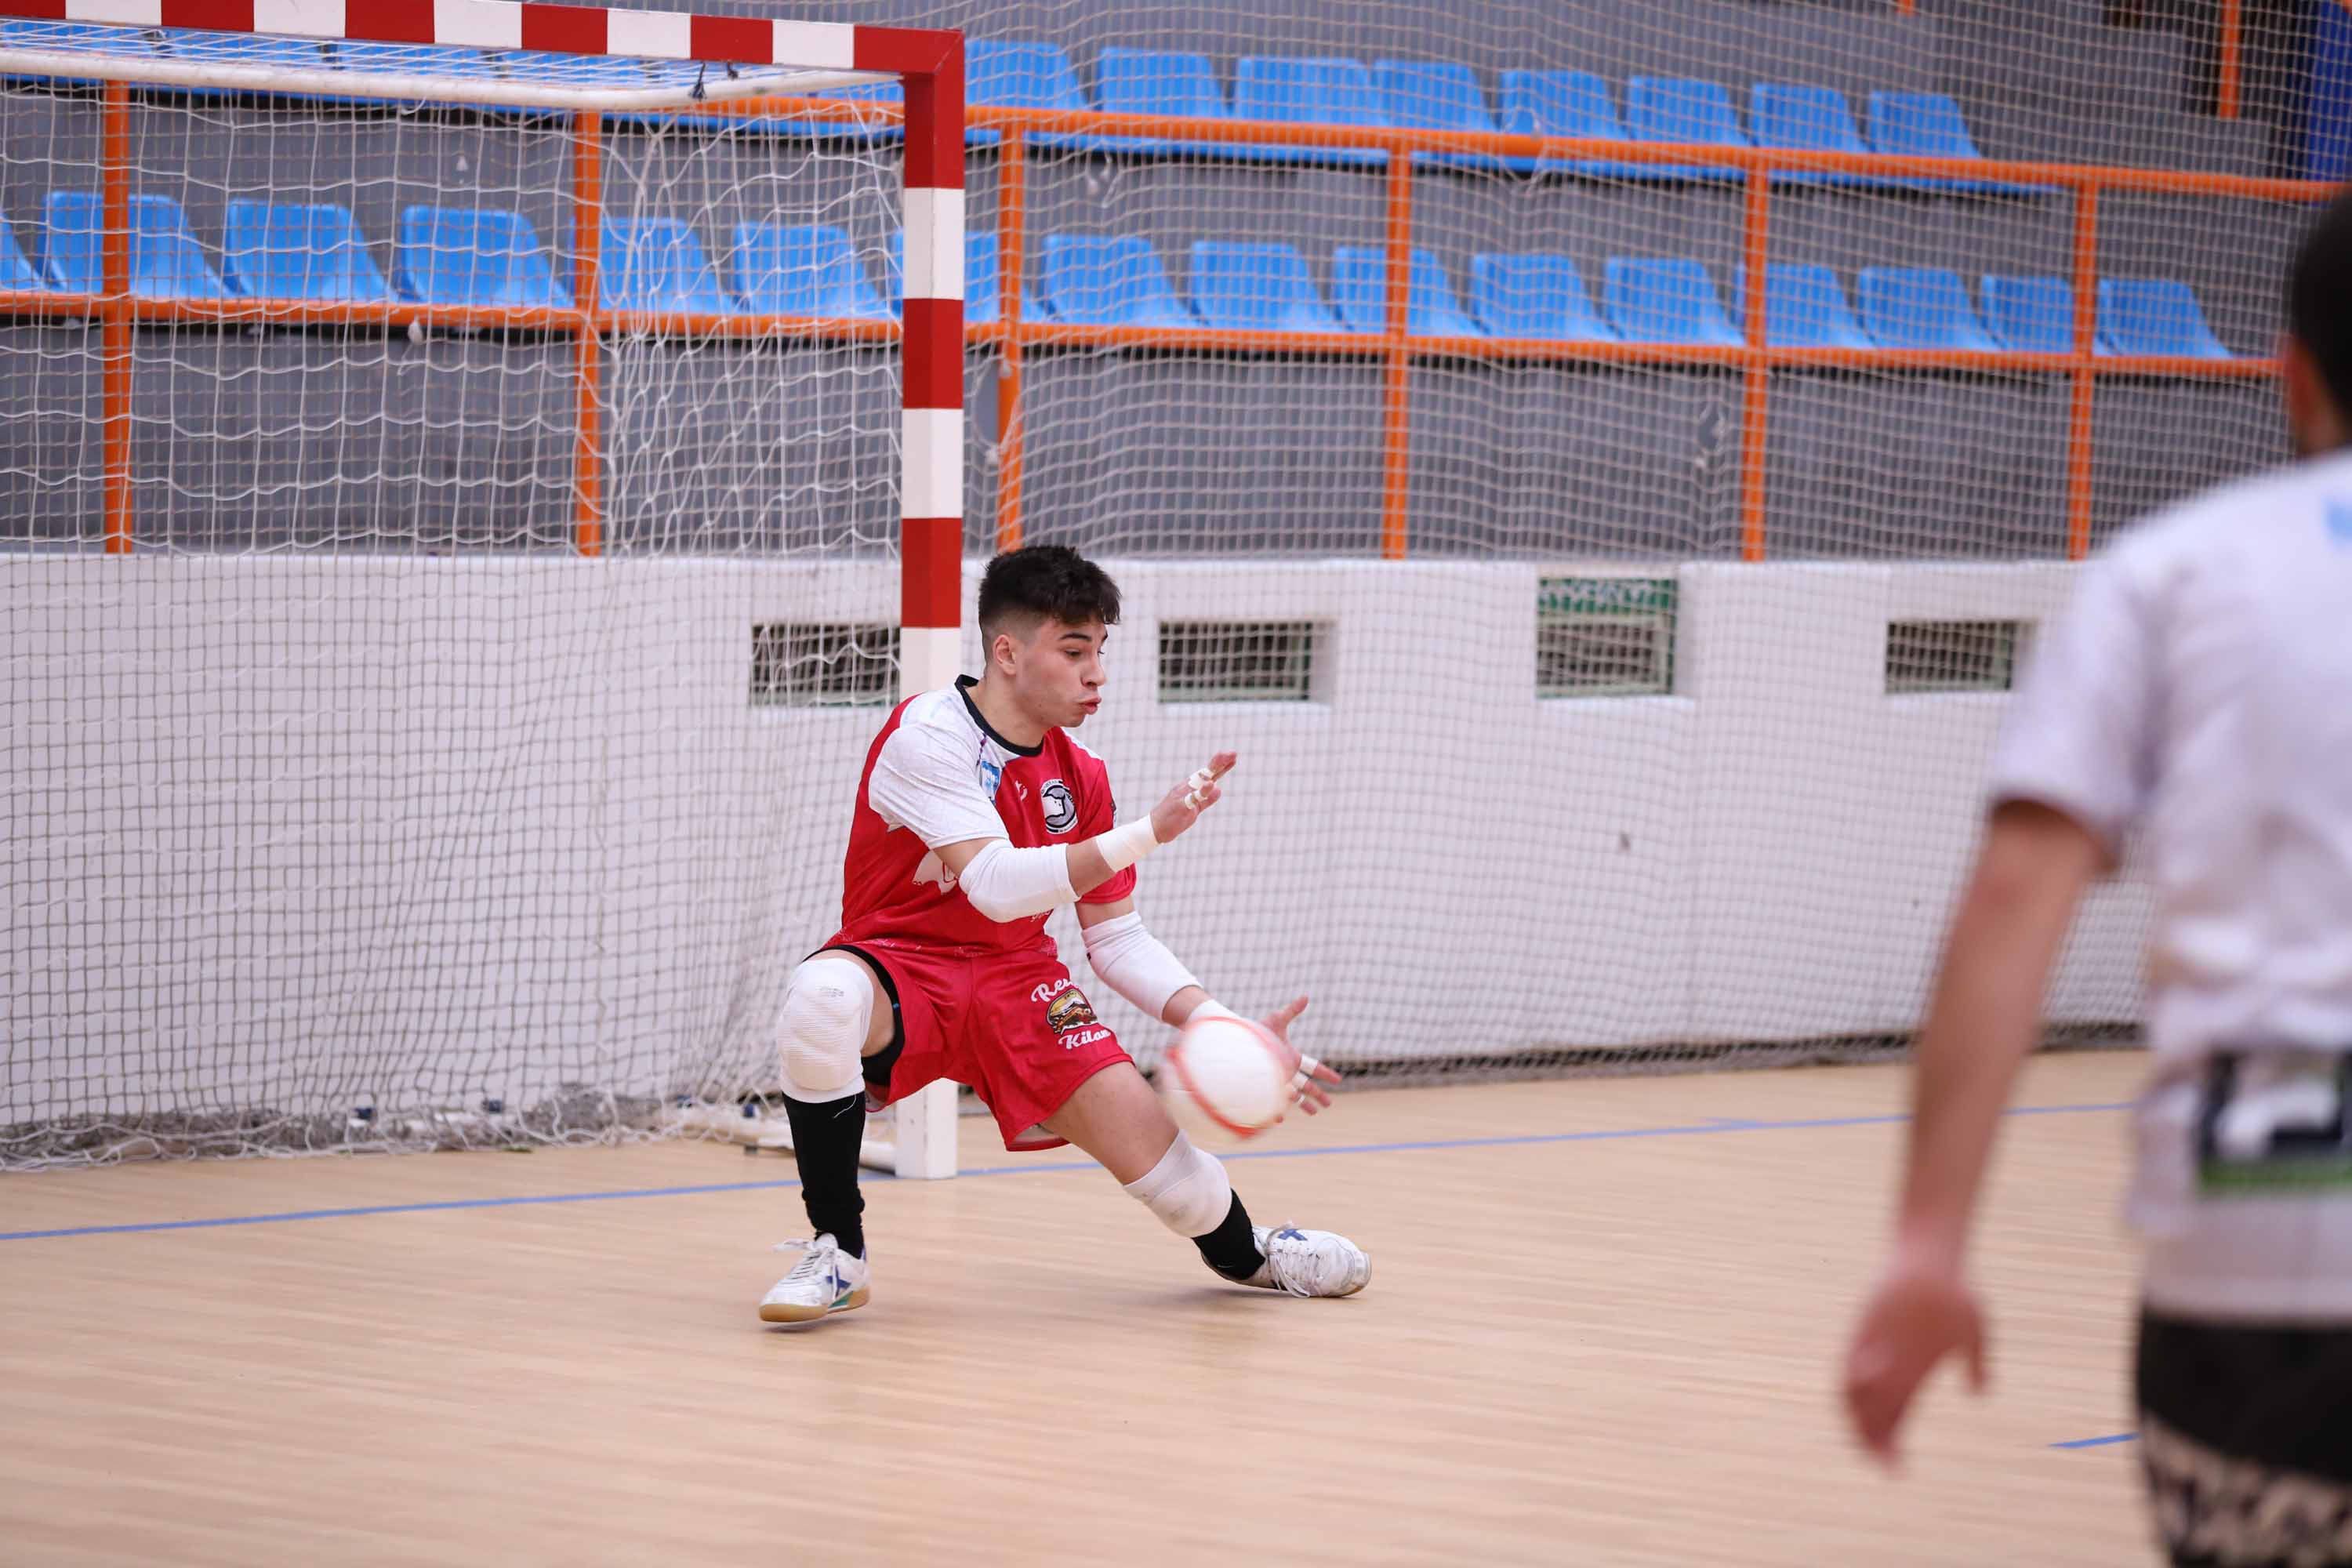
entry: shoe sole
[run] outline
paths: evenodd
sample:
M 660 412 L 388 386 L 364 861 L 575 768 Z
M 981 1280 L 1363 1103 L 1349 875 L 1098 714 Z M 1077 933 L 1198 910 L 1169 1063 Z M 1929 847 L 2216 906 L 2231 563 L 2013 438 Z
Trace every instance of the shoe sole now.
M 868 1288 L 860 1288 L 851 1291 L 845 1300 L 827 1307 L 804 1307 L 788 1303 L 762 1303 L 758 1310 L 761 1321 L 772 1323 L 794 1323 L 814 1321 L 836 1312 L 850 1310 L 866 1304 L 870 1294 Z

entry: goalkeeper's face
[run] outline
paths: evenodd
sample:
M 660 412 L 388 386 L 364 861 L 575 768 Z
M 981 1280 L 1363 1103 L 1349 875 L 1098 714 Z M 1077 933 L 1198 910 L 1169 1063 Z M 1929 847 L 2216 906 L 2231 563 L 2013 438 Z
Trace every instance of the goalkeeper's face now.
M 1075 625 L 1048 616 L 1041 619 L 1026 639 L 1013 643 L 1010 683 L 1014 700 L 1026 715 L 1042 726 L 1075 729 L 1099 709 L 1106 677 L 1104 658 L 1108 628 L 1098 619 Z

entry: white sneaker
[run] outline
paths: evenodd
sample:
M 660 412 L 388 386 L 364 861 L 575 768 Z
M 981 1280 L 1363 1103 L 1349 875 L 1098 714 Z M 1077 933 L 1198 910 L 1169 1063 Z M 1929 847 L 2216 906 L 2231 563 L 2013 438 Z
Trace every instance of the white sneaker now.
M 1358 1292 L 1369 1282 L 1370 1257 L 1351 1241 L 1336 1234 L 1286 1226 L 1254 1227 L 1254 1237 L 1265 1260 L 1261 1269 L 1244 1283 L 1304 1297 L 1343 1297 Z
M 844 1252 L 832 1234 L 821 1234 L 813 1240 L 781 1243 L 774 1250 L 803 1249 L 801 1261 L 766 1294 L 759 1307 L 759 1315 L 762 1321 L 790 1323 L 812 1321 L 838 1311 L 845 1311 L 866 1305 L 870 1296 L 870 1262 Z

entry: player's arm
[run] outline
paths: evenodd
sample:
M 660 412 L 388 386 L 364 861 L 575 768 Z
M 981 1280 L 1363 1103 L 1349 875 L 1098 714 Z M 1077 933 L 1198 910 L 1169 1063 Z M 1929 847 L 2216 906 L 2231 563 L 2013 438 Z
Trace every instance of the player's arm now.
M 1945 1355 L 1959 1351 L 1980 1388 L 1984 1362 L 1982 1315 L 1965 1282 L 1966 1241 L 1996 1133 L 2020 1066 L 2035 1043 L 2047 977 L 2085 887 L 2107 868 L 2155 790 L 2155 717 L 2160 700 L 2160 573 L 2146 582 L 2130 560 L 2109 555 L 2087 569 L 2074 604 L 2047 629 L 2008 717 L 1992 771 L 1993 812 L 1985 845 L 1955 919 L 1916 1052 L 1914 1110 L 1891 1256 L 1856 1333 L 1845 1371 L 1844 1399 L 1859 1436 L 1871 1451 L 1892 1463 L 1896 1431 L 1920 1384 Z
M 1079 903 L 1077 911 L 1092 967 L 1104 983 L 1146 1015 L 1178 1027 L 1199 1016 L 1238 1016 L 1217 1002 L 1173 953 L 1146 929 L 1131 896 L 1103 903 Z M 1292 1052 L 1296 1090 L 1301 1106 L 1311 1115 L 1330 1103 L 1327 1085 L 1339 1082 L 1338 1073 L 1297 1051 L 1287 1038 L 1287 1028 L 1307 1005 L 1301 996 L 1259 1022 Z
M 1234 752 L 1222 752 L 1163 798 L 1151 813 L 1074 844 L 1016 848 L 1006 838 L 1002 819 L 980 786 L 970 758 L 922 734 L 902 729 L 892 735 L 876 760 L 867 786 L 868 804 L 892 826 L 918 833 L 980 913 L 1003 922 L 1044 913 L 1083 896 L 1187 830 L 1222 795 L 1218 781 L 1236 762 Z
M 1916 1044 L 1913 1117 L 1892 1255 L 1854 1340 L 1845 1374 L 1845 1401 L 1860 1438 L 1880 1458 L 1893 1460 L 1896 1430 L 1918 1386 L 1942 1357 L 1957 1351 L 1966 1358 L 1974 1387 L 1985 1385 L 1981 1314 L 1963 1281 L 1966 1242 L 1997 1130 L 2021 1065 L 2038 1039 L 2042 1000 L 2051 968 L 2083 893 L 2107 858 L 2102 843 L 2072 818 L 2041 805 L 2011 801 L 1995 812 L 1987 842 L 1953 926 L 1927 1019 Z

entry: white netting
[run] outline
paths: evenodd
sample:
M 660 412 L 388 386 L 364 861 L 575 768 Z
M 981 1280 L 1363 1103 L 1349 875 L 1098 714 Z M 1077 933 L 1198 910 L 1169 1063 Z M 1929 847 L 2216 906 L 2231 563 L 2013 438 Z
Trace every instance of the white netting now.
M 6 646 L 5 918 L 9 1029 L 0 1163 L 130 1152 L 586 1135 L 657 1124 L 678 1100 L 723 1100 L 772 1072 L 764 1027 L 785 973 L 838 902 L 839 820 L 868 719 L 823 707 L 843 677 L 895 683 L 892 645 L 778 649 L 772 627 L 892 619 L 897 599 L 898 359 L 887 280 L 898 229 L 898 132 L 776 110 L 674 112 L 499 108 L 384 95 L 406 79 L 464 85 L 494 65 L 517 96 L 631 75 L 688 88 L 699 68 L 404 48 L 395 63 L 335 46 L 344 98 L 140 83 L 120 112 L 127 244 L 106 239 L 110 107 L 97 82 L 20 75 L 0 89 L 0 205 L 26 268 L 0 340 Z M 0 43 L 208 59 L 223 39 L 22 26 Z M 135 311 L 119 404 L 108 398 L 106 311 L 112 269 L 127 271 Z M 128 436 L 130 554 L 109 554 L 108 412 Z M 581 237 L 596 238 L 593 314 Z
M 1150 923 L 1237 1007 L 1312 992 L 1308 1047 L 1359 1071 L 1533 1070 L 1876 1047 L 1906 1037 L 1975 828 L 1979 779 L 2011 677 L 2079 552 L 2147 508 L 2283 455 L 2268 369 L 2284 261 L 2313 191 L 2273 183 L 2340 174 L 2342 141 L 2322 113 L 2352 16 L 2252 6 L 2232 47 L 2203 0 L 1768 3 L 1319 0 L 1316 5 L 909 2 L 794 7 L 807 18 L 963 27 L 970 36 L 970 571 L 1000 531 L 1098 553 L 1128 593 L 1108 705 L 1085 732 L 1135 805 L 1221 744 L 1244 752 L 1228 805 L 1146 876 Z M 37 1123 L 12 1157 L 55 1149 L 57 1128 L 268 1112 L 306 1136 L 366 1102 L 411 1116 L 497 1100 L 558 1131 L 766 1085 L 761 1032 L 782 963 L 831 930 L 850 786 L 893 688 L 896 354 L 844 341 L 889 304 L 897 142 L 750 109 L 739 121 L 614 111 L 603 137 L 607 212 L 683 224 L 707 255 L 721 314 L 743 314 L 733 231 L 745 219 L 841 230 L 847 264 L 799 253 L 800 310 L 851 328 L 761 338 L 722 322 L 609 324 L 598 401 L 605 562 L 579 561 L 573 340 L 549 326 L 368 331 L 149 320 L 133 343 L 137 559 L 106 560 L 100 331 L 36 299 L 48 193 L 97 190 L 103 108 L 93 89 L 16 79 L 1 93 L 0 200 L 37 275 L 0 328 L 0 497 L 9 548 L 7 933 L 13 1019 L 0 1123 Z M 520 211 L 559 280 L 571 276 L 573 119 L 139 89 L 131 103 L 134 192 L 173 196 L 215 268 L 230 198 L 341 203 L 383 269 L 413 201 Z M 2140 900 L 2129 885 L 2096 895 L 2053 994 L 2061 1027 L 2099 1033 L 2136 1018 Z M 2079 179 L 1964 165 L 1890 173 L 1853 163 L 1770 183 L 1759 248 L 1741 145 L 2158 171 L 2101 188 L 2086 259 Z M 1346 145 L 1347 125 L 1619 138 L 1554 157 L 1470 141 L 1417 150 Z M 998 107 L 1277 121 L 1248 146 L 1071 119 L 1033 127 Z M 1413 250 L 1404 333 L 1391 336 L 1384 261 L 1393 237 Z M 1089 988 L 1147 1062 L 1162 1032 Z M 1748 342 L 1746 279 L 1762 257 L 1769 334 Z M 677 67 L 640 68 L 628 90 L 691 90 Z M 1693 146 L 1665 165 L 1635 161 L 1642 141 Z M 479 56 L 451 84 L 518 69 Z

